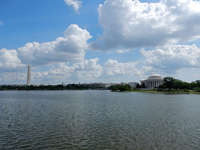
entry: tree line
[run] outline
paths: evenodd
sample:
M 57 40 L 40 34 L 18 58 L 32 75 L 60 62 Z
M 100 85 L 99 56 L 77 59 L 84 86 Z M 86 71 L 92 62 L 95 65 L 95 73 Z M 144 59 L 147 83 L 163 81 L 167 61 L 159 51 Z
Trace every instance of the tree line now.
M 0 86 L 0 90 L 87 90 L 91 89 L 93 90 L 97 89 L 102 90 L 121 91 L 137 91 L 141 89 L 141 88 L 145 88 L 145 86 L 143 83 L 142 85 L 138 84 L 133 88 L 128 84 L 124 85 L 116 84 L 118 85 L 113 85 L 107 88 L 108 87 L 102 86 L 92 86 L 80 84 L 70 84 L 66 85 L 47 85 L 33 86 L 35 85 L 28 86 L 24 85 L 26 86 L 6 85 L 2 85 Z M 191 90 L 195 92 L 200 92 L 200 80 L 197 80 L 190 83 L 186 82 L 181 81 L 183 80 L 176 79 L 172 77 L 165 77 L 163 80 L 163 84 L 155 88 L 159 91 L 173 91 L 182 90 L 186 91 Z
M 183 89 L 188 90 L 192 90 L 196 92 L 200 92 L 200 80 L 197 80 L 190 83 L 186 82 L 181 81 L 183 80 L 176 79 L 172 77 L 165 77 L 163 80 L 163 84 L 158 87 L 158 90 L 165 90 L 167 89 L 168 91 L 173 90 L 178 90 L 180 89 L 185 90 Z
M 164 91 L 170 91 L 168 92 L 172 91 L 173 92 L 178 91 L 189 92 L 189 90 L 191 90 L 195 92 L 200 92 L 200 80 L 197 80 L 190 83 L 186 82 L 181 81 L 183 80 L 176 79 L 172 77 L 165 77 L 163 80 L 163 84 L 158 87 L 154 87 L 156 88 L 153 90 Z M 111 91 L 137 91 L 141 89 L 141 88 L 145 88 L 145 84 L 143 83 L 142 85 L 138 84 L 137 83 L 136 87 L 132 88 L 128 84 L 124 85 L 114 85 L 110 87 Z
M 98 89 L 104 90 L 108 89 L 106 87 L 94 86 L 85 85 L 75 84 L 69 84 L 67 85 L 44 85 L 36 86 L 32 85 L 28 86 L 24 85 L 25 86 L 8 85 L 4 85 L 0 86 L 0 90 L 86 90 L 93 89 L 91 90 Z

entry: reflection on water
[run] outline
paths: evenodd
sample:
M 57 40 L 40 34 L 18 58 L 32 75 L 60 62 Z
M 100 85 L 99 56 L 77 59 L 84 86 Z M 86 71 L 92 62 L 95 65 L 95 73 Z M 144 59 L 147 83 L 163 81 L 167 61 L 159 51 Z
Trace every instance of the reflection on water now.
M 145 93 L 115 93 L 107 91 L 0 91 L 0 149 L 93 149 L 180 149 L 200 149 L 200 102 L 199 95 L 188 95 L 184 94 L 180 95 L 151 94 Z

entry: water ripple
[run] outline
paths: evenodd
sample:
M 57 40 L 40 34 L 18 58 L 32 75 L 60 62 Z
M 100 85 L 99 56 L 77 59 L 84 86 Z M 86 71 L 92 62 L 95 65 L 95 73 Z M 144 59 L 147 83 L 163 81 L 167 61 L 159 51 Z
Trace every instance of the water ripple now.
M 105 91 L 4 91 L 0 93 L 0 149 L 88 149 L 154 149 L 200 149 L 200 104 L 199 95 L 169 95 L 159 94 L 137 93 L 116 93 Z

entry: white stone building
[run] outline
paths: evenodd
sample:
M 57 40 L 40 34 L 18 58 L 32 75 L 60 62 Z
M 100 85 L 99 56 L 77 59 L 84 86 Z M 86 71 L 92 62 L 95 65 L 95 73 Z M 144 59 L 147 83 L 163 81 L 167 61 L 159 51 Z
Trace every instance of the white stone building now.
M 138 86 L 136 85 L 140 83 L 137 82 L 130 82 L 128 83 L 132 88 Z
M 163 79 L 160 75 L 156 74 L 152 74 L 154 75 L 149 76 L 149 78 L 145 80 L 144 78 L 144 80 L 140 80 L 142 86 L 143 82 L 144 83 L 146 88 L 152 88 L 159 87 L 159 85 L 163 84 Z

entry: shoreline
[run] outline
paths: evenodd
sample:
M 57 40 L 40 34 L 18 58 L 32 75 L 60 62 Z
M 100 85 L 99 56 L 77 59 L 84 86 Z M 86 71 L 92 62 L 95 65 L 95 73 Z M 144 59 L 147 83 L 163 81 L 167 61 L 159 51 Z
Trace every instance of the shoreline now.
M 200 94 L 200 92 L 194 92 L 188 91 L 190 92 L 176 91 L 177 92 L 173 91 L 169 92 L 171 91 L 159 91 L 147 90 L 145 91 L 141 90 L 137 90 L 139 91 L 133 90 L 135 91 L 110 91 L 113 92 L 132 92 L 147 93 L 155 93 L 156 95 L 156 93 L 171 94 Z
M 9 90 L 5 89 L 7 90 L 0 90 L 1 91 L 83 91 L 98 90 L 104 90 L 104 91 L 106 90 L 112 92 L 131 92 L 146 93 L 152 93 L 156 94 L 160 93 L 165 94 L 200 94 L 200 92 L 188 91 L 190 92 L 178 91 L 162 91 L 146 90 L 139 90 L 123 91 L 114 91 L 107 89 L 72 89 L 74 90 L 70 89 L 54 89 L 56 90 L 51 89 L 47 89 L 39 90 L 40 89 L 34 90 L 21 90 L 15 89 Z

